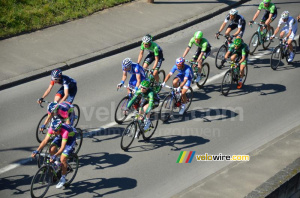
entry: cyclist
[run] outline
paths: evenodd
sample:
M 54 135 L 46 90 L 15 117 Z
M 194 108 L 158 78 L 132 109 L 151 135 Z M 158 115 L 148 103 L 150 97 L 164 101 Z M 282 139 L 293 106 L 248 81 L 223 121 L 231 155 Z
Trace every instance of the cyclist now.
M 41 98 L 39 98 L 37 102 L 40 104 L 41 104 L 43 100 L 51 91 L 54 85 L 55 84 L 59 84 L 63 86 L 59 89 L 54 98 L 54 102 L 61 102 L 65 101 L 71 104 L 72 104 L 75 98 L 75 96 L 77 92 L 77 85 L 76 81 L 68 76 L 64 75 L 62 75 L 62 71 L 60 69 L 56 69 L 52 71 L 51 76 L 51 81 L 49 86 Z
M 185 109 L 185 105 L 187 102 L 187 100 L 186 93 L 190 86 L 193 78 L 193 73 L 192 68 L 188 65 L 184 64 L 185 60 L 184 58 L 180 57 L 176 59 L 176 63 L 175 64 L 172 68 L 170 72 L 166 77 L 163 83 L 162 84 L 163 87 L 165 84 L 176 70 L 177 71 L 179 72 L 177 75 L 173 80 L 173 87 L 177 88 L 177 92 L 181 92 L 182 96 L 182 105 L 180 110 L 179 113 L 181 115 L 184 113 Z
M 285 26 L 281 29 L 280 38 L 283 38 L 284 35 L 286 35 L 285 39 L 284 37 L 284 42 L 287 41 L 287 43 L 289 46 L 290 53 L 290 57 L 288 58 L 288 62 L 292 62 L 294 58 L 293 47 L 292 42 L 295 36 L 296 36 L 297 28 L 297 24 L 298 26 L 296 19 L 295 19 L 291 16 L 289 16 L 289 12 L 288 11 L 284 11 L 281 15 L 281 17 L 278 23 L 278 25 L 274 32 L 274 36 L 273 34 L 270 39 L 273 39 L 278 32 L 282 24 L 285 24 Z
M 243 42 L 244 41 L 240 38 L 236 38 L 232 44 L 230 46 L 228 51 L 225 55 L 224 59 L 226 60 L 230 55 L 231 57 L 231 61 L 235 61 L 239 59 L 240 56 L 240 59 L 237 64 L 236 62 L 236 67 L 240 66 L 240 78 L 237 87 L 239 89 L 243 88 L 242 87 L 242 83 L 244 75 L 244 69 L 247 63 L 249 51 L 249 48 L 247 44 Z
M 47 108 L 48 116 L 45 121 L 40 130 L 42 131 L 46 128 L 45 124 L 46 126 L 50 121 L 52 118 L 57 116 L 59 118 L 65 123 L 72 126 L 73 125 L 74 117 L 74 106 L 66 102 L 58 103 L 53 102 L 49 104 Z
M 230 32 L 235 29 L 238 28 L 236 32 L 231 36 L 233 37 L 242 38 L 245 31 L 246 22 L 243 16 L 237 13 L 239 12 L 235 9 L 231 9 L 229 13 L 226 17 L 225 20 L 219 29 L 219 30 L 216 34 L 216 38 L 218 38 L 218 37 L 222 31 L 225 27 L 229 20 L 231 20 L 231 22 L 228 26 L 225 32 L 226 37 L 227 36 L 230 36 Z M 230 40 L 231 42 L 231 39 Z
M 136 92 L 134 96 L 129 102 L 127 106 L 127 110 L 128 109 L 134 104 L 135 100 L 141 96 L 141 101 L 140 106 L 141 108 L 139 113 L 142 113 L 142 109 L 145 114 L 144 125 L 145 123 L 144 129 L 145 133 L 149 128 L 151 123 L 150 118 L 150 111 L 159 105 L 159 98 L 157 94 L 150 88 L 150 82 L 146 80 L 143 80 L 141 84 L 141 88 Z
M 264 1 L 260 3 L 257 11 L 253 17 L 252 21 L 249 22 L 249 25 L 251 25 L 255 20 L 258 16 L 261 10 L 264 9 L 265 9 L 265 12 L 261 20 L 261 24 L 265 24 L 268 28 L 269 31 L 270 29 L 270 25 L 272 21 L 274 21 L 277 16 L 277 9 L 274 3 L 271 3 L 271 0 L 262 0 Z M 261 33 L 262 35 L 263 33 L 262 28 L 260 29 Z M 264 26 L 263 30 L 265 28 Z
M 187 48 L 186 49 L 182 57 L 185 58 L 192 46 L 194 44 L 198 47 L 193 57 L 193 60 L 198 62 L 198 73 L 193 74 L 197 76 L 196 82 L 199 82 L 201 79 L 201 74 L 202 64 L 206 58 L 210 55 L 211 50 L 211 46 L 207 39 L 203 38 L 203 34 L 202 31 L 197 31 L 192 38 L 191 38 Z M 195 65 L 192 66 L 195 67 Z
M 55 119 L 57 120 L 53 120 L 46 136 L 39 146 L 37 150 L 33 151 L 31 157 L 35 157 L 47 144 L 52 134 L 56 136 L 52 142 L 49 150 L 50 154 L 50 163 L 58 161 L 57 160 L 57 156 L 61 154 L 60 158 L 62 169 L 62 175 L 60 179 L 60 180 L 56 186 L 56 188 L 60 188 L 64 185 L 66 181 L 65 177 L 67 172 L 67 159 L 69 155 L 73 152 L 75 144 L 76 144 L 76 137 L 77 133 L 76 129 L 64 123 L 59 119 Z
M 141 49 L 139 54 L 137 63 L 139 64 L 141 62 L 144 52 L 144 51 L 146 48 L 149 52 L 147 56 L 145 57 L 143 65 L 143 68 L 147 69 L 149 65 L 154 61 L 153 70 L 153 76 L 154 76 L 157 83 L 159 83 L 159 81 L 158 70 L 160 69 L 163 59 L 164 61 L 163 55 L 163 51 L 159 45 L 152 41 L 152 37 L 150 34 L 146 34 L 142 39 Z
M 139 64 L 132 62 L 133 61 L 129 58 L 125 58 L 122 63 L 123 76 L 121 81 L 117 86 L 118 89 L 121 88 L 126 80 L 127 76 L 127 72 L 131 74 L 131 77 L 129 81 L 129 87 L 130 87 L 136 91 L 137 91 L 140 84 L 145 78 L 145 73 L 143 68 Z M 131 95 L 131 93 L 129 89 L 128 88 L 128 93 L 130 97 Z

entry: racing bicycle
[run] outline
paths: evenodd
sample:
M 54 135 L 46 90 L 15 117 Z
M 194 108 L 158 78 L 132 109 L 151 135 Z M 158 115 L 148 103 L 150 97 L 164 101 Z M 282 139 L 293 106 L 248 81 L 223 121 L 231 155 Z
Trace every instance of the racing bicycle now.
M 220 69 L 225 66 L 224 65 L 222 61 L 224 60 L 225 55 L 227 52 L 229 48 L 230 42 L 231 41 L 232 43 L 233 37 L 234 36 L 228 36 L 221 34 L 218 35 L 223 36 L 224 36 L 226 40 L 224 42 L 218 50 L 215 58 L 215 64 L 218 69 Z M 217 39 L 219 39 L 218 36 Z
M 196 84 L 198 87 L 199 88 L 203 88 L 203 87 L 205 84 L 208 78 L 210 71 L 210 67 L 208 63 L 207 62 L 203 62 L 205 63 L 202 63 L 201 76 L 201 78 L 199 82 L 196 82 Z M 194 75 L 192 82 L 194 83 L 197 77 L 198 69 L 198 62 L 196 62 L 192 60 L 186 60 L 186 61 L 191 67 L 193 71 Z M 193 65 L 195 65 L 194 69 L 193 66 Z
M 159 83 L 155 83 L 157 82 L 155 80 L 154 82 L 150 80 L 150 87 L 152 87 L 155 92 L 158 93 L 161 91 L 161 87 L 160 85 L 163 81 L 164 83 L 165 75 L 165 71 L 161 69 L 158 72 L 159 79 Z M 145 70 L 145 74 L 147 79 L 152 79 L 154 78 L 153 74 L 154 70 L 152 69 L 146 69 L 148 68 L 144 69 Z

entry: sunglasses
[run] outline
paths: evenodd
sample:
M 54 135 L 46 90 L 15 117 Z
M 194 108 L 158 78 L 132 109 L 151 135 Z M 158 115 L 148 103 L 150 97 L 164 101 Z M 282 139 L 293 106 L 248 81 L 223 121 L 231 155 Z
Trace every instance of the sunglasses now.
M 52 80 L 56 81 L 60 80 L 60 78 L 52 78 Z
M 142 87 L 144 86 L 140 87 L 143 89 L 147 89 L 147 87 Z
M 144 45 L 150 45 L 150 43 L 144 43 Z

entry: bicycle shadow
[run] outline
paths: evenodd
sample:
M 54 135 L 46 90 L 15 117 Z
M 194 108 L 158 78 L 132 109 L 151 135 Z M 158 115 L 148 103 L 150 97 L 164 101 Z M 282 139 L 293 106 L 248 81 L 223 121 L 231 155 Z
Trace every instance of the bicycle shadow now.
M 183 136 L 171 135 L 169 136 L 161 136 L 152 138 L 148 141 L 146 141 L 140 140 L 139 143 L 143 142 L 145 144 L 141 144 L 137 146 L 130 147 L 127 151 L 128 152 L 140 152 L 149 151 L 157 149 L 164 147 L 171 147 L 171 149 L 169 150 L 175 151 L 187 149 L 201 145 L 209 142 L 211 140 L 203 138 L 199 136 L 191 135 Z M 194 132 L 196 133 L 200 131 L 201 134 L 201 130 L 197 131 Z
M 94 169 L 105 169 L 114 167 L 127 163 L 132 157 L 128 155 L 124 154 L 120 154 L 118 153 L 112 154 L 105 152 L 101 152 L 99 153 L 93 153 L 80 156 L 79 165 L 80 168 L 84 166 L 90 165 L 94 167 Z
M 90 138 L 93 140 L 91 141 L 97 143 L 99 142 L 116 139 L 121 137 L 121 135 L 124 130 L 124 128 L 118 127 L 110 127 L 108 128 L 100 128 L 96 130 L 89 131 L 89 128 L 81 128 L 83 132 L 83 138 Z M 107 138 L 101 139 L 97 136 L 103 137 L 107 136 Z M 112 137 L 109 137 L 110 136 Z
M 12 191 L 9 193 L 12 195 L 22 195 L 25 193 L 30 191 L 30 189 L 25 190 L 21 190 L 20 187 L 23 186 L 27 186 L 27 187 L 31 185 L 32 176 L 26 175 L 13 175 L 15 176 L 10 176 L 4 177 L 0 179 L 0 191 L 3 193 L 4 190 L 8 190 Z
M 50 197 L 59 197 L 57 198 L 66 197 L 72 197 L 76 195 L 84 194 L 89 193 L 88 197 L 102 197 L 108 195 L 109 195 L 123 191 L 133 189 L 137 186 L 137 180 L 130 178 L 125 177 L 122 177 L 118 178 L 112 178 L 108 179 L 102 178 L 94 178 L 81 181 L 70 184 L 72 185 L 68 188 L 66 189 L 69 191 L 64 191 L 64 192 L 49 196 Z M 81 195 L 86 198 L 86 195 Z

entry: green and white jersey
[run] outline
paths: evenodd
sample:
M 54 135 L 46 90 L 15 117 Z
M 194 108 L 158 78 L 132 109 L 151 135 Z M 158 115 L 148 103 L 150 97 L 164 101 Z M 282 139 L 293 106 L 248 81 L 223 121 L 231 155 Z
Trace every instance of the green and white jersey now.
M 201 52 L 202 50 L 203 52 L 207 50 L 206 49 L 209 47 L 211 47 L 211 46 L 208 41 L 207 39 L 203 38 L 201 40 L 199 44 L 196 42 L 195 43 L 195 38 L 193 37 L 190 39 L 190 43 L 189 41 L 188 47 L 189 47 L 191 48 L 194 43 L 197 47 L 201 48 Z
M 265 7 L 263 2 L 261 2 L 258 8 L 258 10 L 260 10 L 264 9 L 272 14 L 274 14 L 274 13 L 277 9 L 274 3 L 270 3 L 269 7 Z
M 157 44 L 155 42 L 151 42 L 151 45 L 147 48 L 145 48 L 143 42 L 141 45 L 141 50 L 145 51 L 143 50 L 147 49 L 150 53 L 154 53 L 155 56 L 159 56 L 159 52 L 162 51 L 161 47 Z

